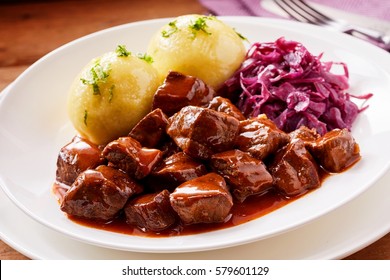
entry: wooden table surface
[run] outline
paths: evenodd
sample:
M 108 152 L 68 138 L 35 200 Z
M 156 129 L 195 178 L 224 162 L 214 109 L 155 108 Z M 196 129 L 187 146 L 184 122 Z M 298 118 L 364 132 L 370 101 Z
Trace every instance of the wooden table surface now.
M 206 9 L 199 4 L 197 0 L 171 0 L 167 1 L 157 0 L 121 0 L 117 1 L 91 0 L 55 1 L 0 1 L 0 92 L 35 61 L 47 53 L 68 42 L 87 34 L 110 27 L 126 23 L 142 20 L 165 17 L 172 17 L 192 13 L 207 13 Z M 345 259 L 383 259 L 390 260 L 390 233 L 378 241 Z M 14 260 L 27 258 L 0 240 L 0 260 L 10 259 Z

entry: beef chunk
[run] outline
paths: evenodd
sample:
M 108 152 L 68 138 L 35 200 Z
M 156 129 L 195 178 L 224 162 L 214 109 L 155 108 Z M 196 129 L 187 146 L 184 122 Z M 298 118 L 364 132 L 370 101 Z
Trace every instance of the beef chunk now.
M 169 193 L 166 189 L 158 193 L 144 194 L 137 197 L 129 201 L 125 206 L 124 210 L 126 217 L 126 221 L 128 224 L 136 226 L 143 229 L 154 231 L 161 231 L 168 228 L 175 223 L 177 219 L 177 215 L 171 206 L 170 202 Z
M 314 160 L 311 155 L 307 150 L 303 141 L 299 139 L 294 141 L 293 141 L 279 150 L 275 157 L 274 162 L 270 165 L 269 169 L 274 179 L 274 185 L 287 196 L 295 196 L 304 193 L 306 190 L 316 188 L 320 186 L 320 180 L 318 172 L 319 171 L 317 163 Z
M 170 123 L 167 128 L 167 132 L 175 142 L 184 152 L 192 157 L 199 159 L 209 159 L 212 154 L 232 149 L 236 139 L 239 127 L 239 121 L 235 118 L 223 113 L 210 109 L 192 106 L 187 106 L 170 118 Z
M 163 155 L 163 158 L 166 158 L 176 153 L 183 152 L 169 136 L 167 140 L 163 142 L 159 148 L 161 151 Z
M 136 126 L 133 128 L 129 134 L 129 136 L 138 141 L 143 147 L 154 148 L 163 140 L 166 135 L 166 127 L 168 123 L 168 119 L 166 115 L 162 111 L 161 109 L 155 109 L 138 122 Z
M 277 128 L 275 124 L 264 115 L 260 115 L 256 117 L 246 120 L 240 122 L 239 134 L 237 138 L 236 144 L 239 149 L 245 152 L 249 152 L 253 156 L 261 160 L 265 159 L 270 155 L 275 153 L 278 149 L 287 144 L 289 140 L 289 135 Z
M 60 151 L 57 160 L 56 180 L 61 183 L 68 185 L 72 184 L 80 173 L 88 169 L 92 169 L 101 164 L 103 165 L 104 159 L 101 155 L 101 151 L 98 146 L 91 143 L 77 136 L 72 139 L 72 141 L 63 147 Z
M 156 149 L 143 148 L 138 141 L 130 137 L 122 137 L 113 141 L 106 145 L 102 152 L 103 156 L 109 161 L 109 165 L 113 166 L 122 170 L 126 172 L 131 176 L 137 179 L 141 179 L 148 175 L 151 171 L 159 162 L 161 160 L 162 154 L 160 150 Z
M 127 201 L 131 196 L 142 192 L 142 187 L 134 181 L 126 174 L 119 170 L 105 166 L 94 170 L 90 169 L 83 172 L 79 175 L 69 190 L 65 195 L 61 205 L 61 210 L 73 216 L 91 219 L 108 220 L 114 218 L 117 214 L 125 205 Z
M 182 108 L 189 105 L 200 106 L 206 105 L 215 95 L 215 91 L 198 78 L 181 74 L 181 73 L 170 71 L 164 82 L 157 90 L 153 98 L 153 102 L 152 109 L 160 108 L 163 112 L 169 116 L 171 116 Z
M 202 163 L 190 157 L 183 152 L 179 152 L 174 154 L 163 161 L 161 165 L 152 172 L 148 177 L 148 185 L 158 186 L 172 190 L 182 183 L 187 181 L 201 176 L 206 174 L 207 172 L 206 166 Z
M 207 107 L 207 108 L 215 110 L 221 112 L 225 113 L 234 117 L 240 121 L 246 119 L 244 115 L 242 113 L 229 99 L 221 97 L 222 96 L 215 96 L 210 102 Z
M 186 182 L 177 187 L 174 192 L 170 194 L 170 201 L 173 208 L 178 214 L 180 218 L 185 224 L 206 223 L 212 223 L 223 222 L 228 218 L 230 210 L 233 204 L 232 197 L 227 187 L 224 178 L 215 173 L 208 173 L 208 174 Z
M 309 129 L 309 128 L 305 126 L 301 126 L 301 127 L 289 133 L 289 136 L 291 140 L 298 139 L 300 139 L 304 141 L 304 142 L 311 143 L 319 138 L 320 136 L 314 128 L 313 129 Z
M 357 162 L 360 158 L 360 150 L 359 146 L 355 141 L 350 132 L 346 129 L 335 129 L 327 133 L 317 140 L 310 150 L 310 151 L 323 168 L 329 172 L 340 172 Z
M 242 203 L 247 197 L 251 195 L 263 193 L 272 187 L 273 179 L 269 172 L 267 171 L 266 167 L 262 161 L 251 156 L 250 155 L 239 150 L 230 150 L 222 153 L 214 154 L 211 158 L 210 164 L 215 171 L 224 177 L 231 189 L 232 194 Z
M 131 194 L 129 195 L 139 194 L 143 192 L 144 191 L 142 186 L 133 179 L 127 174 L 120 170 L 109 166 L 103 165 L 99 165 L 95 170 L 102 173 L 103 175 L 106 179 L 111 181 L 122 189 L 127 189 L 125 188 L 130 187 L 130 189 L 126 190 Z

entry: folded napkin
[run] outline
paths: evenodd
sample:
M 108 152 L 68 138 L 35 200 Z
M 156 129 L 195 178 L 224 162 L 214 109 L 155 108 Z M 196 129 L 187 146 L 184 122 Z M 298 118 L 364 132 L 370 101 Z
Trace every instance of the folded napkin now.
M 307 0 L 307 2 L 325 14 L 337 19 L 342 19 L 350 23 L 375 30 L 379 31 L 390 36 L 390 0 Z M 199 0 L 201 4 L 209 10 L 209 13 L 219 16 L 254 16 L 280 18 L 284 18 L 288 19 L 290 17 L 272 0 Z
M 209 10 L 212 14 L 222 16 L 255 16 L 273 17 L 278 16 L 273 13 L 268 11 L 261 6 L 259 0 L 200 0 L 200 3 Z
M 274 17 L 280 17 L 279 13 L 274 13 L 275 9 L 267 9 L 271 4 L 275 5 L 272 0 L 199 0 L 202 5 L 208 9 L 212 14 L 219 15 L 253 16 Z M 307 3 L 313 4 L 317 4 L 336 9 L 350 13 L 358 14 L 386 21 L 390 21 L 390 1 L 386 0 L 330 0 L 311 0 Z

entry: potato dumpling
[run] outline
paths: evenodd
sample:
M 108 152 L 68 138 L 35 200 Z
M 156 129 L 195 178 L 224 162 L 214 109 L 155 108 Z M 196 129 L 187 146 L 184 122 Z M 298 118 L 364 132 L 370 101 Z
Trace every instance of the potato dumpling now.
M 133 55 L 126 50 L 124 46 L 118 46 L 115 52 L 109 52 L 104 54 L 100 57 L 93 59 L 89 64 L 85 66 L 81 72 L 75 79 L 70 89 L 68 97 L 68 112 L 70 119 L 74 126 L 81 136 L 96 144 L 105 144 L 121 136 L 127 135 L 135 124 L 150 111 L 153 96 L 159 84 L 158 74 L 154 67 L 147 60 L 147 56 L 142 57 Z
M 147 52 L 154 60 L 153 64 L 159 73 L 160 81 L 164 79 L 170 70 L 197 77 L 201 79 L 216 90 L 237 70 L 244 58 L 246 51 L 242 36 L 229 26 L 215 17 L 193 14 L 178 17 L 164 26 L 154 35 L 149 43 Z

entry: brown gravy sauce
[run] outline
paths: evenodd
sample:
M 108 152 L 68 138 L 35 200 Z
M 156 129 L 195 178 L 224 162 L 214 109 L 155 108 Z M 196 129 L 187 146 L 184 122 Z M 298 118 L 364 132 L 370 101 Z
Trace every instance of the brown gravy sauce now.
M 309 192 L 290 198 L 283 195 L 272 189 L 264 194 L 249 197 L 242 203 L 235 201 L 227 221 L 220 223 L 186 225 L 182 223 L 178 222 L 173 226 L 166 230 L 160 232 L 144 231 L 138 227 L 127 224 L 123 212 L 114 219 L 109 221 L 103 221 L 93 220 L 71 216 L 66 214 L 68 218 L 74 222 L 84 226 L 95 228 L 108 231 L 131 235 L 145 237 L 166 237 L 182 235 L 189 235 L 203 233 L 236 226 L 256 219 L 276 210 L 301 197 Z M 52 190 L 54 194 L 60 202 L 69 187 L 63 184 L 58 183 L 54 183 Z M 320 172 L 320 177 L 322 182 L 329 174 L 324 172 Z
M 81 225 L 109 231 L 131 235 L 146 237 L 166 237 L 182 235 L 189 235 L 208 232 L 231 227 L 239 225 L 255 219 L 282 207 L 297 198 L 287 198 L 273 191 L 271 191 L 265 194 L 248 198 L 242 203 L 235 201 L 228 220 L 222 223 L 200 224 L 185 225 L 179 222 L 168 229 L 160 232 L 144 231 L 137 227 L 126 223 L 123 213 L 111 221 L 105 222 L 80 218 L 71 216 L 68 215 L 69 219 Z
M 265 193 L 248 197 L 245 201 L 241 203 L 235 200 L 229 216 L 226 221 L 222 223 L 200 224 L 185 225 L 179 221 L 168 229 L 161 232 L 145 231 L 135 226 L 127 224 L 124 214 L 120 213 L 117 217 L 109 221 L 104 221 L 94 220 L 76 217 L 64 213 L 70 220 L 83 226 L 114 232 L 136 236 L 147 237 L 167 237 L 183 235 L 189 235 L 203 233 L 233 227 L 257 219 L 286 205 L 315 190 L 316 189 L 308 190 L 304 193 L 293 197 L 287 197 L 273 189 Z M 70 187 L 65 184 L 55 182 L 52 187 L 52 193 L 56 196 L 59 204 L 67 191 Z M 319 170 L 319 175 L 321 183 L 320 188 L 326 178 L 333 175 L 320 167 Z M 359 159 L 342 171 L 346 171 L 359 161 Z

